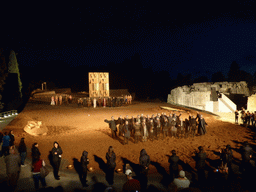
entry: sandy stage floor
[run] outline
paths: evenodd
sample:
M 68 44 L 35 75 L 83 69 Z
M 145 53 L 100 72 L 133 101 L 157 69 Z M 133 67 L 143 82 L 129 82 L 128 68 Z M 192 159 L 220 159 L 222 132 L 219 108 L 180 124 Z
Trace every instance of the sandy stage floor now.
M 110 130 L 107 123 L 104 122 L 104 119 L 110 119 L 112 115 L 116 119 L 121 115 L 137 116 L 139 114 L 150 115 L 165 112 L 169 114 L 168 110 L 160 108 L 160 106 L 165 106 L 173 108 L 177 110 L 183 110 L 182 117 L 184 118 L 188 117 L 187 109 L 182 108 L 178 108 L 172 105 L 164 103 L 142 103 L 136 102 L 131 105 L 115 108 L 78 108 L 77 105 L 61 106 L 51 106 L 48 104 L 33 103 L 29 102 L 25 108 L 3 131 L 13 130 L 16 138 L 15 143 L 17 146 L 21 137 L 25 137 L 25 141 L 29 149 L 35 141 L 38 143 L 43 159 L 47 159 L 50 150 L 52 149 L 54 140 L 58 142 L 62 148 L 63 152 L 63 158 L 68 160 L 71 165 L 74 157 L 80 160 L 83 149 L 89 152 L 90 163 L 95 169 L 99 169 L 99 165 L 94 159 L 94 154 L 106 162 L 105 156 L 109 146 L 113 145 L 117 158 L 117 168 L 122 168 L 123 164 L 122 158 L 126 158 L 133 163 L 139 163 L 139 158 L 140 150 L 144 148 L 150 156 L 151 160 L 160 163 L 161 166 L 165 167 L 168 173 L 168 157 L 171 153 L 171 150 L 175 149 L 180 159 L 194 168 L 195 162 L 192 157 L 196 149 L 200 146 L 204 147 L 210 159 L 214 159 L 218 158 L 215 152 L 229 143 L 233 149 L 238 149 L 243 141 L 248 140 L 251 144 L 253 141 L 251 129 L 247 128 L 227 122 L 223 122 L 217 119 L 213 115 L 202 113 L 208 125 L 206 135 L 202 136 L 197 136 L 193 138 L 181 139 L 170 138 L 162 139 L 153 142 L 149 141 L 142 143 L 134 144 L 132 139 L 130 139 L 129 145 L 122 145 L 123 136 L 120 140 L 113 140 L 110 135 Z M 47 126 L 49 130 L 46 136 L 32 136 L 22 131 L 28 120 L 41 120 Z M 241 158 L 240 154 L 234 150 L 234 158 Z M 156 171 L 155 166 L 150 165 L 150 172 Z M 191 113 L 195 115 L 195 111 L 189 109 Z

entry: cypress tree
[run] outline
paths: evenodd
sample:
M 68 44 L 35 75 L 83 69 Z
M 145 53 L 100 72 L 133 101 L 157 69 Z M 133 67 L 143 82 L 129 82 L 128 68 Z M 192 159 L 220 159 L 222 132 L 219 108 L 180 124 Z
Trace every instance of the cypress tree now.
M 21 83 L 19 68 L 15 52 L 12 50 L 11 50 L 9 58 L 8 68 L 8 72 L 11 73 L 16 73 L 18 76 L 18 84 L 19 88 L 20 98 L 22 98 L 22 90 L 21 92 L 22 86 L 22 81 Z
M 5 81 L 8 73 L 7 72 L 7 68 L 5 60 L 5 56 L 3 54 L 3 48 L 1 48 L 0 51 L 0 111 L 2 111 L 4 103 L 2 103 L 2 95 L 4 88 L 4 84 L 7 82 Z

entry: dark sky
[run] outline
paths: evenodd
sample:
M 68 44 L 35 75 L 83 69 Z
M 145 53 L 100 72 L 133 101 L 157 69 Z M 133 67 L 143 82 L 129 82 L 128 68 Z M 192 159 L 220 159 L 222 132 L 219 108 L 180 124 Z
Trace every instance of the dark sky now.
M 26 66 L 35 66 L 43 62 L 64 62 L 71 66 L 87 65 L 88 67 L 106 65 L 111 62 L 120 63 L 132 57 L 135 53 L 139 53 L 142 64 L 146 68 L 151 68 L 155 71 L 168 71 L 173 79 L 179 72 L 184 74 L 192 73 L 193 77 L 204 75 L 210 77 L 213 72 L 222 71 L 226 76 L 232 61 L 236 61 L 242 69 L 253 74 L 256 70 L 255 60 L 256 38 L 255 34 L 256 28 L 254 9 L 255 5 L 254 1 L 246 0 L 236 1 L 190 1 L 80 1 L 80 3 L 58 1 L 34 1 L 34 4 L 21 2 L 3 7 L 4 11 L 1 19 L 2 47 L 13 50 L 18 53 L 17 57 L 19 65 Z

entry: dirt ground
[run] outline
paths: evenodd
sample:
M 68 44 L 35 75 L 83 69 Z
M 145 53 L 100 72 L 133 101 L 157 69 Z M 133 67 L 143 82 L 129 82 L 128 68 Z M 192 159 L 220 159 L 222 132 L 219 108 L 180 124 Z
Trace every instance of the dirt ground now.
M 220 121 L 215 116 L 205 113 L 201 113 L 204 117 L 208 125 L 206 135 L 179 139 L 173 138 L 169 138 L 135 144 L 132 137 L 127 145 L 122 145 L 123 136 L 118 140 L 111 139 L 111 132 L 107 123 L 104 122 L 104 119 L 110 119 L 112 115 L 116 120 L 120 115 L 125 116 L 136 116 L 140 114 L 149 115 L 165 112 L 169 115 L 170 111 L 159 107 L 164 106 L 170 107 L 174 110 L 182 111 L 182 118 L 188 117 L 188 110 L 192 115 L 196 115 L 196 111 L 175 106 L 165 103 L 135 102 L 131 105 L 114 108 L 78 108 L 76 104 L 57 106 L 52 106 L 48 103 L 36 103 L 28 102 L 24 110 L 2 131 L 14 130 L 15 144 L 18 145 L 21 137 L 25 137 L 25 141 L 29 151 L 33 143 L 37 141 L 43 159 L 47 160 L 49 152 L 53 146 L 53 142 L 57 140 L 63 151 L 62 158 L 68 160 L 69 165 L 73 163 L 73 157 L 79 160 L 84 149 L 89 152 L 90 166 L 99 170 L 99 164 L 95 160 L 95 155 L 106 162 L 105 156 L 109 146 L 113 145 L 117 158 L 117 168 L 122 168 L 123 164 L 122 158 L 126 158 L 130 161 L 137 164 L 139 163 L 139 157 L 141 149 L 145 149 L 150 157 L 151 161 L 158 162 L 168 173 L 168 155 L 171 155 L 171 150 L 175 149 L 177 154 L 184 163 L 188 163 L 191 167 L 195 168 L 195 162 L 193 158 L 194 152 L 200 146 L 204 146 L 209 158 L 213 160 L 219 158 L 216 153 L 220 149 L 229 143 L 233 149 L 234 157 L 240 159 L 241 155 L 235 150 L 240 147 L 242 142 L 246 140 L 250 143 L 254 143 L 251 129 L 227 122 Z M 23 129 L 29 120 L 39 120 L 43 122 L 49 130 L 46 136 L 32 136 L 23 131 Z M 155 166 L 151 165 L 149 166 L 151 174 L 156 170 Z

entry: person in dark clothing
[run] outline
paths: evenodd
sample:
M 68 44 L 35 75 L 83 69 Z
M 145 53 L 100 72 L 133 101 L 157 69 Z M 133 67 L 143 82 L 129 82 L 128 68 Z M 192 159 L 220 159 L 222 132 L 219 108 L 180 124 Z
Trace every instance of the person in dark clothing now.
M 181 114 L 182 116 L 181 112 L 179 115 L 176 115 L 176 124 L 179 125 L 181 120 Z
M 168 130 L 169 126 L 168 128 L 169 123 L 168 125 L 168 120 L 165 116 L 164 118 L 162 127 L 163 133 L 163 139 L 166 139 L 164 138 L 168 136 L 168 132 L 169 128 Z
M 227 145 L 225 149 L 224 150 L 220 150 L 221 156 L 222 166 L 223 168 L 227 167 L 228 169 L 228 174 L 232 173 L 232 163 L 233 153 L 230 145 Z
M 114 183 L 114 172 L 116 165 L 116 156 L 114 152 L 114 150 L 112 146 L 110 146 L 107 153 L 106 152 L 107 166 L 106 179 L 109 185 L 113 185 Z
M 23 167 L 26 165 L 24 164 L 27 154 L 27 148 L 25 143 L 24 138 L 21 138 L 18 148 L 19 154 L 20 152 L 21 160 L 21 166 Z
M 153 143 L 154 137 L 154 130 L 155 132 L 154 127 L 153 119 L 150 119 L 148 125 L 147 123 L 148 128 L 149 138 Z
M 251 162 L 250 162 L 252 157 L 253 151 L 253 150 L 250 146 L 248 142 L 246 142 L 248 141 L 244 142 L 244 144 L 241 149 L 242 162 L 240 170 L 241 170 L 241 171 L 244 175 L 250 170 L 251 166 Z
M 134 143 L 138 143 L 139 139 L 141 135 L 141 126 L 139 122 L 136 122 L 134 125 L 134 133 L 135 131 L 134 136 Z
M 119 136 L 123 135 L 124 130 L 123 129 L 125 122 L 125 120 L 121 117 L 123 116 L 120 116 L 117 121 L 117 124 L 119 124 L 119 130 L 118 128 Z
M 4 135 L 3 134 L 0 130 L 0 145 L 2 143 L 2 139 Z
M 170 156 L 168 162 L 170 163 L 169 168 L 170 175 L 172 179 L 173 181 L 173 179 L 178 177 L 179 173 L 178 165 L 179 159 L 180 158 L 176 155 L 176 151 L 174 150 L 172 150 L 172 156 Z
M 148 189 L 147 188 L 148 179 L 147 177 L 150 163 L 150 159 L 149 154 L 148 156 L 145 149 L 142 149 L 140 152 L 139 164 L 140 166 L 140 176 L 141 182 L 140 180 L 141 185 L 141 189 L 144 190 Z
M 238 120 L 239 114 L 237 109 L 235 112 L 235 124 L 238 124 Z
M 113 138 L 117 138 L 116 131 L 117 133 L 117 129 L 116 125 L 118 122 L 118 120 L 114 120 L 114 117 L 112 116 L 110 121 L 106 119 L 105 118 L 104 122 L 109 123 L 109 128 L 111 129 L 112 137 Z
M 35 161 L 35 160 L 39 159 L 41 155 L 41 154 L 38 148 L 38 143 L 34 143 L 32 146 L 31 152 L 32 160 L 32 165 Z
M 185 124 L 184 123 L 185 127 L 184 125 L 185 131 L 185 138 L 187 138 L 190 132 L 191 126 L 190 122 L 186 117 L 184 122 Z
M 201 116 L 199 112 L 198 111 L 196 112 L 197 114 L 195 119 L 198 121 L 199 121 L 200 117 Z
M 56 180 L 60 180 L 59 176 L 60 177 L 58 174 L 61 161 L 61 157 L 62 153 L 63 153 L 61 148 L 57 142 L 55 140 L 54 145 L 54 146 L 51 151 L 52 158 L 53 168 L 54 176 Z
M 177 125 L 178 138 L 180 138 L 184 137 L 185 129 L 185 121 L 183 121 L 183 118 L 179 118 L 181 119 L 177 122 L 179 122 Z
M 198 151 L 200 152 L 196 153 L 196 167 L 198 175 L 198 181 L 201 183 L 203 183 L 205 180 L 206 179 L 205 174 L 205 168 L 206 162 L 205 162 L 207 157 L 206 153 L 205 153 L 203 148 L 201 145 L 198 149 L 200 150 Z
M 20 166 L 21 160 L 19 155 L 17 154 L 15 149 L 13 148 L 11 148 L 9 152 L 9 155 L 5 157 L 4 161 L 5 161 L 6 166 L 7 182 L 8 186 L 10 187 L 9 190 L 9 191 L 17 191 L 15 189 L 17 186 L 18 181 L 20 173 Z M 1 188 L 1 191 L 8 191 L 8 190 L 5 190 Z
M 4 136 L 2 132 L 0 130 L 0 147 L 1 145 L 3 136 Z M 0 149 L 1 150 L 0 153 L 0 157 L 2 157 L 2 149 Z
M 124 142 L 123 144 L 125 145 L 126 143 L 127 145 L 130 137 L 130 133 L 129 124 L 128 120 L 124 122 L 126 123 L 125 124 L 123 128 Z
M 112 106 L 115 107 L 116 107 L 116 98 L 114 96 L 112 99 Z
M 83 151 L 80 162 L 81 162 L 82 171 L 81 174 L 81 182 L 83 186 L 83 187 L 87 187 L 89 185 L 85 182 L 87 182 L 86 177 L 87 179 L 87 165 L 89 164 L 88 153 L 87 151 Z
M 250 113 L 248 110 L 247 113 L 245 115 L 245 127 L 246 127 L 250 125 Z
M 172 137 L 176 137 L 177 135 L 176 119 L 176 117 L 174 113 L 171 121 L 171 135 Z
M 6 156 L 9 155 L 9 151 L 10 141 L 10 136 L 6 133 L 8 132 L 5 132 L 3 137 L 2 140 L 3 141 L 2 148 L 2 155 Z
M 9 145 L 11 148 L 14 144 L 14 140 L 15 141 L 14 135 L 12 130 L 11 129 L 9 133 L 10 141 Z
M 161 130 L 161 125 L 160 118 L 158 117 L 156 117 L 156 119 L 154 123 L 155 123 L 155 134 L 157 141 L 159 139 Z
M 200 117 L 198 121 L 198 132 L 201 136 L 202 135 L 206 134 L 206 127 L 205 127 L 207 124 L 204 119 L 202 115 L 200 115 Z
M 193 115 L 192 117 L 191 115 L 190 121 L 191 127 L 191 133 L 193 137 L 195 136 L 196 132 L 196 120 Z

